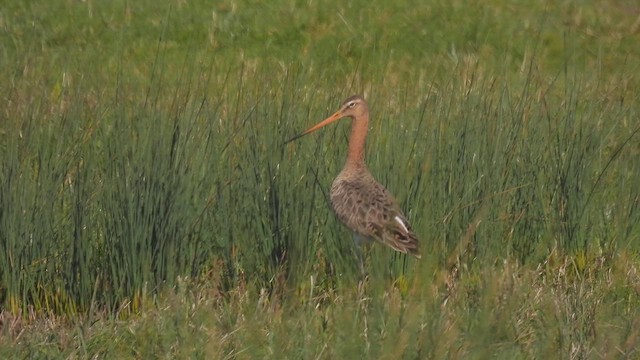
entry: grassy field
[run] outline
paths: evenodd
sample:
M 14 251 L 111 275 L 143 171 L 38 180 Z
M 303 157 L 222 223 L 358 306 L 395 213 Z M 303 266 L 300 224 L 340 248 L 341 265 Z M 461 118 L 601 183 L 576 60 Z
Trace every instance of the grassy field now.
M 640 6 L 634 1 L 440 1 L 198 1 L 86 1 L 56 0 L 4 3 L 0 23 L 0 358 L 195 358 L 216 359 L 293 358 L 531 359 L 632 359 L 640 357 L 640 39 Z M 421 240 L 422 260 L 413 259 L 373 245 L 367 258 L 368 280 L 361 280 L 351 235 L 333 216 L 327 197 L 331 181 L 343 166 L 349 125 L 347 120 L 286 145 L 282 142 L 329 115 L 351 94 L 363 94 L 369 102 L 372 116 L 366 158 L 373 175 L 397 197 Z

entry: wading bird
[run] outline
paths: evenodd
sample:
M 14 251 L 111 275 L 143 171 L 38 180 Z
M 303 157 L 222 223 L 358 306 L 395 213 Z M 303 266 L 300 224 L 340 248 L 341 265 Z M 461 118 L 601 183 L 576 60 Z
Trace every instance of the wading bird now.
M 387 189 L 377 182 L 367 168 L 364 161 L 365 143 L 369 121 L 369 110 L 366 101 L 360 96 L 353 96 L 348 98 L 334 114 L 286 142 L 290 142 L 343 118 L 351 118 L 351 132 L 349 140 L 347 160 L 342 170 L 333 182 L 330 192 L 330 197 L 333 209 L 340 221 L 346 225 L 353 233 L 357 245 L 374 240 L 378 241 L 401 253 L 407 253 L 420 258 L 418 240 L 407 220 L 393 196 L 389 193 Z

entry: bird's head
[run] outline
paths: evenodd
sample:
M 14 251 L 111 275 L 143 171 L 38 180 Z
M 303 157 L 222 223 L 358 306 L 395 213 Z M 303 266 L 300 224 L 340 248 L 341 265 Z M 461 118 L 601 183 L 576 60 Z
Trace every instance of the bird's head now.
M 354 95 L 346 99 L 337 111 L 329 117 L 310 128 L 290 139 L 286 143 L 290 142 L 319 129 L 331 123 L 344 118 L 349 117 L 357 121 L 364 121 L 368 120 L 368 112 L 369 114 L 368 106 L 364 98 L 358 95 Z

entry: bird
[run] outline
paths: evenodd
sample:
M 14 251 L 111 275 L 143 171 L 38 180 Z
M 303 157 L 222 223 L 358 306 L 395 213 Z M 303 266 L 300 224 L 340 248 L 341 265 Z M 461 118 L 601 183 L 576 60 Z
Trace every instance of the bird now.
M 344 118 L 351 118 L 351 132 L 349 137 L 347 158 L 344 166 L 333 182 L 330 191 L 330 201 L 337 218 L 353 232 L 354 240 L 358 246 L 374 241 L 381 243 L 401 253 L 410 254 L 420 259 L 419 241 L 412 228 L 393 195 L 372 176 L 365 163 L 365 145 L 369 122 L 369 107 L 363 96 L 355 95 L 346 99 L 337 111 L 327 118 L 285 142 L 288 143 L 317 130 L 329 124 Z M 363 266 L 362 258 L 360 253 L 361 269 Z

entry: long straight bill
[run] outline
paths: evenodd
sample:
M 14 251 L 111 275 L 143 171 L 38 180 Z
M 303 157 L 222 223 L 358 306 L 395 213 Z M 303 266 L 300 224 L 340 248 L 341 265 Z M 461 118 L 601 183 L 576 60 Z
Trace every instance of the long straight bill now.
M 284 144 L 290 143 L 291 142 L 301 137 L 317 130 L 329 124 L 342 118 L 342 112 L 338 111 L 326 119 L 317 124 L 301 133 L 295 136 L 284 142 Z

